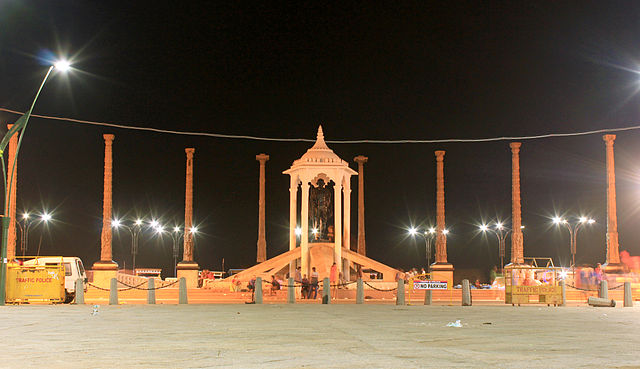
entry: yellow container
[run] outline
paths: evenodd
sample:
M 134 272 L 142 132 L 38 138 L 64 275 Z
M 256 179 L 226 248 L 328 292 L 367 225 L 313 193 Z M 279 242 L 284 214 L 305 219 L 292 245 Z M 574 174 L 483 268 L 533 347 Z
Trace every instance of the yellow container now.
M 10 263 L 7 268 L 6 303 L 13 303 L 41 302 L 56 303 L 64 302 L 65 296 L 65 275 L 63 263 L 53 265 L 35 266 L 22 266 L 18 264 Z

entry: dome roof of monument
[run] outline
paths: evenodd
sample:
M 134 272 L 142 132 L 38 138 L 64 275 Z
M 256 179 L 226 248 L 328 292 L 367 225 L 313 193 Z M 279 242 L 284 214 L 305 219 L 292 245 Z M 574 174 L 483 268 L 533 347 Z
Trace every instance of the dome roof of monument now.
M 319 126 L 317 134 L 317 139 L 314 145 L 310 148 L 307 151 L 302 157 L 294 162 L 294 164 L 307 163 L 343 163 L 342 159 L 337 155 L 325 144 L 322 126 Z

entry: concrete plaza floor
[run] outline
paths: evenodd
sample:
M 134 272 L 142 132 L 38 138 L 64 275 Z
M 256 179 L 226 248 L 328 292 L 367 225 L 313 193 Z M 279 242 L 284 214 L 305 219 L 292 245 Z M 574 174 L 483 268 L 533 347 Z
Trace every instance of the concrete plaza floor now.
M 0 307 L 2 344 L 0 350 L 0 367 L 81 368 L 201 368 L 211 367 L 238 368 L 446 368 L 450 367 L 505 368 L 577 368 L 581 367 L 640 368 L 640 307 L 620 308 L 521 306 L 436 306 L 271 304 L 267 305 L 217 305 L 100 305 L 95 313 L 92 305 L 16 306 Z M 462 327 L 448 327 L 447 323 L 461 320 Z

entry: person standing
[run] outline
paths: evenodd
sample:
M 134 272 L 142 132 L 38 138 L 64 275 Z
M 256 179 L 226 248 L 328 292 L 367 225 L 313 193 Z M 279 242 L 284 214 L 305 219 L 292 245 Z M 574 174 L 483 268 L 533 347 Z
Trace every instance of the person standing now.
M 294 278 L 294 285 L 296 285 L 295 289 L 295 293 L 297 298 L 301 298 L 301 292 L 302 294 L 301 287 L 298 285 L 302 283 L 301 267 L 299 266 L 298 266 L 295 271 Z
M 313 293 L 313 299 L 317 299 L 318 284 L 318 280 L 319 276 L 317 271 L 315 267 L 312 267 L 312 270 L 310 282 L 310 288 L 308 296 L 308 300 L 309 298 L 310 300 Z
M 338 275 L 337 264 L 334 262 L 330 270 L 330 284 L 332 288 L 333 292 L 332 293 L 332 299 L 336 299 L 337 295 L 338 279 Z
M 309 279 L 308 279 L 306 274 L 305 274 L 302 279 L 301 282 L 301 296 L 303 299 L 307 299 L 309 294 L 309 287 L 310 287 L 309 283 Z

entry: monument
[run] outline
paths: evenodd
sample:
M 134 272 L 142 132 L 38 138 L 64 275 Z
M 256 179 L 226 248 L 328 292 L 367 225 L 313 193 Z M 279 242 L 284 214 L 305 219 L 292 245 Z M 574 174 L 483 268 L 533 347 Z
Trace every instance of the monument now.
M 112 214 L 112 146 L 114 138 L 114 134 L 104 134 L 103 137 L 105 141 L 104 172 L 103 209 L 103 223 L 101 237 L 101 253 L 100 260 L 93 264 L 93 284 L 103 288 L 108 288 L 110 285 L 110 280 L 116 277 L 118 267 L 117 263 L 112 260 L 112 228 L 111 224 Z
M 521 146 L 521 142 L 512 142 L 510 146 L 512 153 L 512 225 L 511 248 L 511 264 L 524 264 L 523 237 L 521 221 L 521 207 L 520 184 L 519 152 Z
M 603 266 L 606 273 L 620 273 L 624 272 L 624 265 L 620 261 L 617 225 L 616 196 L 615 181 L 615 172 L 614 153 L 613 146 L 616 135 L 610 134 L 602 136 L 606 146 L 606 161 L 607 183 L 607 228 L 606 241 L 607 243 L 606 262 Z
M 364 165 L 368 160 L 367 156 L 359 155 L 354 158 L 354 161 L 358 163 L 358 218 L 357 251 L 360 255 L 366 256 L 365 226 L 364 211 L 365 206 L 364 201 Z
M 235 278 L 242 281 L 249 280 L 253 275 L 269 279 L 272 274 L 283 274 L 289 273 L 292 277 L 297 266 L 301 266 L 301 273 L 309 276 L 312 267 L 316 268 L 320 278 L 329 277 L 330 269 L 334 261 L 346 280 L 350 280 L 351 274 L 359 268 L 369 269 L 378 272 L 384 281 L 394 281 L 397 270 L 358 253 L 350 250 L 351 200 L 351 176 L 359 174 L 330 149 L 325 142 L 321 125 L 317 131 L 316 143 L 301 157 L 294 161 L 291 167 L 282 173 L 290 175 L 289 251 L 283 253 L 238 273 Z M 301 230 L 299 243 L 296 232 L 298 221 Z
M 9 199 L 9 209 L 5 210 L 5 212 L 10 218 L 8 233 L 7 252 L 7 259 L 10 260 L 14 259 L 16 255 L 16 209 L 17 187 L 17 166 L 16 157 L 18 141 L 18 134 L 14 134 L 10 139 L 9 144 L 9 155 L 7 164 L 9 171 L 9 178 L 7 178 L 7 188 L 10 189 Z M 7 126 L 8 130 L 12 130 L 13 124 L 8 124 Z
M 183 253 L 183 259 L 176 267 L 178 279 L 185 277 L 187 284 L 187 288 L 198 288 L 198 275 L 199 265 L 193 259 L 193 234 L 191 231 L 193 225 L 193 159 L 195 148 L 185 148 L 186 158 L 186 174 L 185 197 L 185 212 L 184 233 L 183 238 L 184 242 Z
M 444 184 L 444 164 L 443 162 L 445 151 L 435 151 L 436 161 L 436 243 L 435 247 L 436 251 L 435 262 L 431 266 L 432 280 L 448 281 L 448 288 L 452 288 L 453 284 L 453 274 L 454 268 L 452 264 L 448 263 L 447 258 L 445 219 L 445 207 Z
M 259 163 L 259 216 L 258 229 L 257 252 L 256 260 L 258 263 L 266 261 L 266 246 L 265 223 L 265 206 L 266 202 L 265 197 L 265 164 L 269 159 L 269 155 L 264 154 L 260 154 L 255 156 Z

